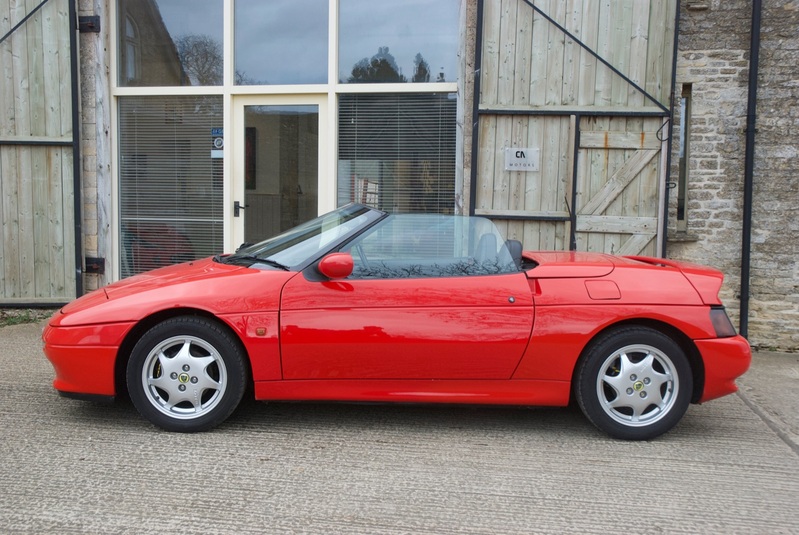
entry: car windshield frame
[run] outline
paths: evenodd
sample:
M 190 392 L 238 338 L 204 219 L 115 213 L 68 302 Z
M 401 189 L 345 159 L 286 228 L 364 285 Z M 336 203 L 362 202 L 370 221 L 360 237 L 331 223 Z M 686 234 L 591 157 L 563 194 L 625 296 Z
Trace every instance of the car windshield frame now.
M 340 245 L 369 228 L 376 223 L 388 216 L 388 213 L 361 204 L 351 203 L 301 224 L 275 236 L 254 244 L 242 246 L 233 254 L 220 257 L 219 261 L 226 263 L 241 261 L 248 262 L 254 265 L 260 263 L 274 268 L 295 271 L 301 271 L 328 253 L 337 249 Z

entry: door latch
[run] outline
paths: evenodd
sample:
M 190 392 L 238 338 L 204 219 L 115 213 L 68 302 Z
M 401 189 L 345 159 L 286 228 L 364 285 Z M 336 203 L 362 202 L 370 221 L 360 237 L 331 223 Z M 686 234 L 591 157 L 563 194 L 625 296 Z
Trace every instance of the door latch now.
M 240 211 L 250 206 L 248 205 L 243 205 L 238 201 L 234 201 L 234 205 L 233 216 L 236 217 L 240 217 Z

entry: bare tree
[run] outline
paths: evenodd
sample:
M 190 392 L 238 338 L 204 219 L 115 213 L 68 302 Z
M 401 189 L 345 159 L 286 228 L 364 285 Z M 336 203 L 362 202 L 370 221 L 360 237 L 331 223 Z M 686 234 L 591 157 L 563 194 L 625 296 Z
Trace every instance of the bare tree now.
M 210 36 L 197 34 L 187 34 L 176 38 L 175 45 L 184 70 L 190 78 L 192 85 L 221 85 L 223 81 L 223 56 L 221 44 Z

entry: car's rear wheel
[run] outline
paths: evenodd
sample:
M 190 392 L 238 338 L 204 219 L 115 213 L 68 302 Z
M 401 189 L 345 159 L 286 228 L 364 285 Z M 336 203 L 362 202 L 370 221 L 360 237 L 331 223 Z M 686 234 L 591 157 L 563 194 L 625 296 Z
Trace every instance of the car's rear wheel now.
M 247 372 L 243 350 L 238 342 L 216 322 L 202 317 L 184 316 L 166 320 L 147 331 L 133 349 L 127 368 L 127 385 L 132 402 L 139 412 L 152 423 L 168 431 L 189 432 L 204 431 L 221 423 L 233 412 L 240 402 L 245 389 Z
M 659 331 L 639 326 L 630 326 L 607 332 L 591 343 L 580 363 L 575 380 L 575 395 L 581 410 L 594 425 L 614 437 L 629 440 L 645 440 L 654 438 L 672 429 L 687 411 L 692 391 L 692 377 L 690 365 L 684 351 L 674 340 Z

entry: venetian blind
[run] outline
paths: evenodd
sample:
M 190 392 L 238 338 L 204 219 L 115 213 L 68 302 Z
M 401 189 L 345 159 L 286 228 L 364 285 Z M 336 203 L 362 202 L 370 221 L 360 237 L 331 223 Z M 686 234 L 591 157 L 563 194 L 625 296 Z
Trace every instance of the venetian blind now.
M 122 97 L 119 101 L 119 169 L 121 272 L 123 278 L 147 270 L 222 252 L 223 243 L 223 224 L 222 211 L 223 195 L 222 172 L 223 160 L 212 156 L 212 129 L 222 127 L 222 98 L 215 96 L 159 96 L 155 97 Z
M 338 197 L 339 206 L 351 202 L 358 202 L 396 213 L 428 212 L 435 213 L 453 213 L 455 204 L 456 95 L 452 93 L 437 94 L 353 94 L 339 96 Z

